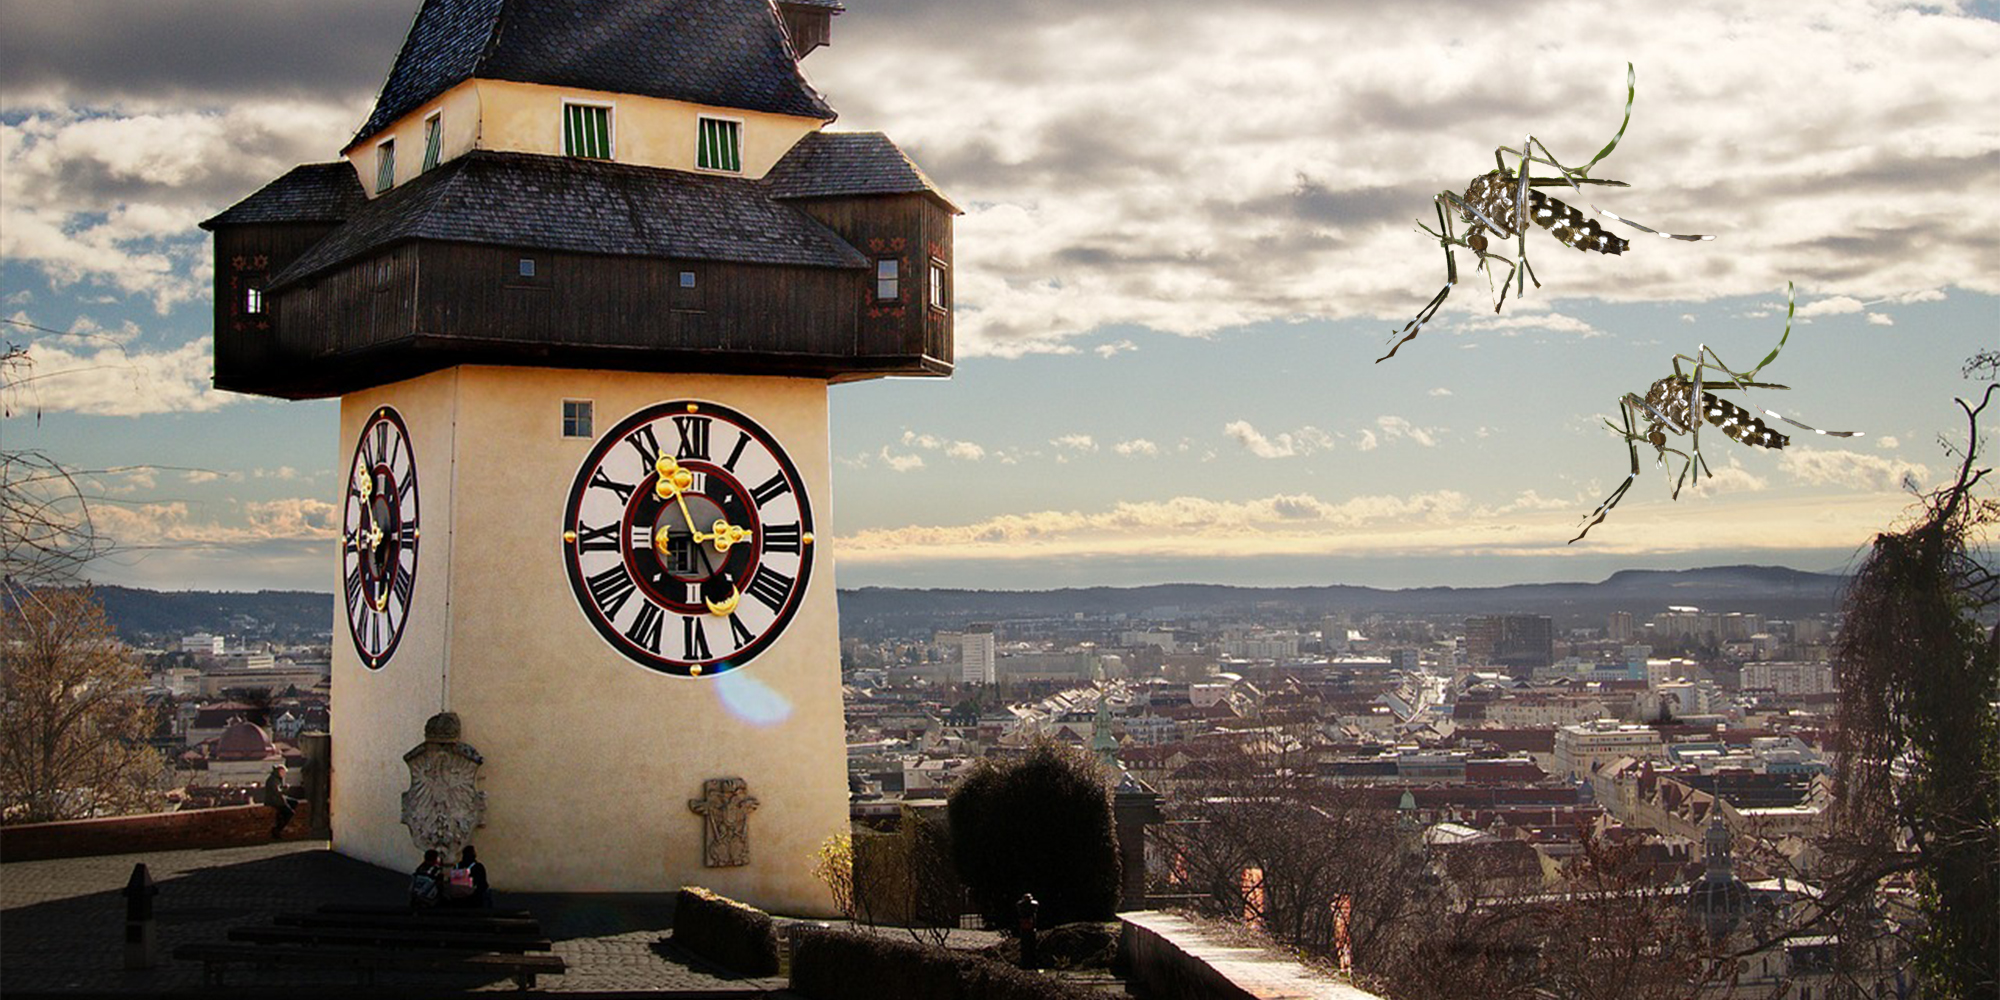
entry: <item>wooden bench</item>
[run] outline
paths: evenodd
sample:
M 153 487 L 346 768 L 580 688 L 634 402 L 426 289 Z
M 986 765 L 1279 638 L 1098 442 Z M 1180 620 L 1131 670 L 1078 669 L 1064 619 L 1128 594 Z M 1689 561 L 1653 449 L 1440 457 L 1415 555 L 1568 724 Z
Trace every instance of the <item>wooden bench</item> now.
M 527 934 L 486 934 L 465 932 L 413 930 L 394 928 L 348 927 L 254 926 L 233 928 L 229 933 L 229 940 L 259 943 L 322 943 L 407 948 L 456 948 L 502 952 L 550 951 L 553 943 L 546 937 Z
M 547 954 L 553 944 L 527 910 L 429 909 L 412 911 L 408 906 L 333 904 L 312 913 L 278 914 L 271 925 L 232 928 L 227 943 L 187 944 L 174 949 L 175 959 L 204 962 L 206 982 L 220 986 L 222 970 L 231 964 L 312 966 L 355 969 L 365 984 L 373 984 L 377 969 L 508 974 L 521 989 L 532 989 L 537 976 L 565 973 L 567 965 L 559 955 Z
M 547 954 L 517 954 L 461 949 L 431 948 L 388 949 L 297 944 L 200 943 L 180 945 L 173 952 L 175 959 L 204 962 L 206 983 L 220 987 L 222 969 L 231 964 L 250 964 L 258 966 L 309 966 L 353 969 L 360 973 L 364 985 L 373 985 L 376 970 L 496 972 L 509 975 L 522 990 L 534 988 L 536 976 L 565 973 L 567 965 L 561 957 Z

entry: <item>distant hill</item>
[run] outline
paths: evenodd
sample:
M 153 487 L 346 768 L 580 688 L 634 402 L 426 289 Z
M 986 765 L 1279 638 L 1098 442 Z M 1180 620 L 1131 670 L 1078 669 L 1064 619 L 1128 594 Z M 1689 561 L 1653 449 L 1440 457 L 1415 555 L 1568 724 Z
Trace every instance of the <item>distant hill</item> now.
M 1466 588 L 1440 587 L 1391 590 L 1347 585 L 1263 588 L 1194 584 L 1025 591 L 932 590 L 869 587 L 840 593 L 840 612 L 844 629 L 870 624 L 891 626 L 927 617 L 942 624 L 1012 618 L 1064 617 L 1077 612 L 1136 615 L 1154 609 L 1176 607 L 1184 616 L 1248 615 L 1258 610 L 1286 610 L 1309 615 L 1341 612 L 1399 614 L 1416 617 L 1517 613 L 1550 615 L 1561 625 L 1601 624 L 1610 612 L 1624 610 L 1643 618 L 1673 605 L 1792 618 L 1834 611 L 1847 577 L 1766 566 L 1731 566 L 1674 571 L 1626 570 L 1597 583 L 1524 584 Z
M 330 633 L 336 608 L 332 594 L 294 591 L 220 592 L 188 591 L 161 591 L 101 585 L 95 589 L 114 628 L 125 642 L 140 644 L 162 643 L 188 634 L 207 633 L 291 643 L 307 643 Z
M 867 587 L 839 592 L 841 626 L 853 634 L 949 626 L 975 621 L 1072 616 L 1076 613 L 1136 616 L 1153 609 L 1175 608 L 1188 617 L 1250 616 L 1258 612 L 1394 614 L 1417 617 L 1517 613 L 1550 615 L 1562 626 L 1602 624 L 1609 612 L 1623 610 L 1644 618 L 1674 605 L 1795 619 L 1834 611 L 1847 577 L 1766 566 L 1728 566 L 1674 571 L 1626 570 L 1597 583 L 1520 584 L 1494 587 L 1385 589 L 1344 585 L 1266 588 L 1192 584 L 1015 591 Z M 293 591 L 223 592 L 165 592 L 104 585 L 97 590 L 118 633 L 129 642 L 158 642 L 197 632 L 303 643 L 330 633 L 335 609 L 331 594 Z

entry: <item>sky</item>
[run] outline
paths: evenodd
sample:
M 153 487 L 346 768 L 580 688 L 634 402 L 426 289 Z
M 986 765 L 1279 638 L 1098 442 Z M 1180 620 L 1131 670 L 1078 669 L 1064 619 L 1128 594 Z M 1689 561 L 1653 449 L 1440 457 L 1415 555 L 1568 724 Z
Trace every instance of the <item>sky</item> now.
M 958 369 L 950 380 L 881 380 L 832 388 L 833 495 L 821 504 L 841 586 L 1040 587 L 1174 582 L 1428 586 L 1599 579 L 1618 569 L 1757 563 L 1840 571 L 1957 466 L 1969 357 L 2000 338 L 2000 4 L 1821 0 L 1812 4 L 1275 0 L 852 0 L 803 70 L 841 115 L 832 129 L 888 132 L 966 212 L 956 222 Z M 176 589 L 332 588 L 341 456 L 336 403 L 264 401 L 211 388 L 209 241 L 195 225 L 299 163 L 333 160 L 371 107 L 418 0 L 0 0 L 0 339 L 27 350 L 34 369 L 7 394 L 0 449 L 37 449 L 88 474 L 97 520 L 126 550 L 89 568 L 97 581 Z M 1391 337 L 1445 282 L 1432 199 L 1493 168 L 1495 148 L 1535 136 L 1562 163 L 1587 161 L 1620 126 L 1628 61 L 1638 81 L 1629 131 L 1591 176 L 1628 182 L 1568 199 L 1709 242 L 1664 241 L 1606 219 L 1632 246 L 1621 257 L 1576 253 L 1536 231 L 1527 248 L 1539 282 L 1496 314 L 1488 280 L 1460 249 L 1459 283 L 1430 326 L 1380 365 Z M 1788 284 L 1798 304 L 1788 343 L 1758 379 L 1791 388 L 1724 394 L 1852 438 L 1799 431 L 1776 453 L 1703 435 L 1714 476 L 1680 492 L 1647 452 L 1629 494 L 1583 541 L 1566 543 L 1631 468 L 1618 404 L 1705 347 L 1738 371 L 1753 367 L 1785 333 Z

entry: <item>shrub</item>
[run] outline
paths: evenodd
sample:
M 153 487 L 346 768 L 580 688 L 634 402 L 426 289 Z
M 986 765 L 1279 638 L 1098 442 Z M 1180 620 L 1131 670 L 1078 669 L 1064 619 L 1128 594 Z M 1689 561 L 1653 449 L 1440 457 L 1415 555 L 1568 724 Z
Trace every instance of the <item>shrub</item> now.
M 837 834 L 827 838 L 816 852 L 813 869 L 814 877 L 828 888 L 838 913 L 850 919 L 856 916 L 855 895 L 855 846 L 850 834 Z
M 1043 925 L 1112 919 L 1120 887 L 1120 862 L 1108 788 L 1095 761 L 1081 751 L 1050 741 L 1038 741 L 1020 760 L 982 760 L 957 786 L 947 800 L 957 873 L 988 921 L 1007 928 L 1016 925 L 1015 904 L 1023 893 L 1032 893 L 1040 904 L 1038 923 Z
M 677 945 L 739 973 L 752 976 L 769 976 L 779 972 L 779 955 L 777 935 L 771 918 L 762 911 L 699 887 L 682 887 L 677 898 L 674 916 L 673 941 Z

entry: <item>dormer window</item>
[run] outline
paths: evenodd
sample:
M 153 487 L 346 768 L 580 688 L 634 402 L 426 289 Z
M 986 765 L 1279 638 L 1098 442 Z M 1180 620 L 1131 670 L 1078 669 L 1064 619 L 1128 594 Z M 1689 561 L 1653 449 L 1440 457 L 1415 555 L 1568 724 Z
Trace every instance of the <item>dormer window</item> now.
M 609 105 L 565 103 L 563 113 L 563 138 L 565 155 L 585 158 L 612 159 L 612 109 Z
M 426 172 L 438 166 L 441 160 L 442 131 L 441 124 L 441 113 L 434 113 L 424 120 L 425 149 L 421 169 Z
M 377 150 L 376 193 L 380 194 L 389 190 L 394 185 L 394 156 L 395 148 L 393 139 L 379 143 Z
M 929 263 L 929 303 L 932 308 L 941 310 L 949 308 L 947 270 L 947 264 L 933 257 Z
M 878 258 L 876 262 L 876 288 L 875 297 L 877 301 L 894 301 L 900 297 L 900 262 L 898 258 Z
M 741 173 L 741 121 L 703 116 L 698 119 L 698 134 L 697 165 L 699 169 Z

